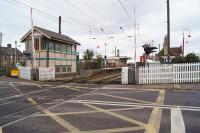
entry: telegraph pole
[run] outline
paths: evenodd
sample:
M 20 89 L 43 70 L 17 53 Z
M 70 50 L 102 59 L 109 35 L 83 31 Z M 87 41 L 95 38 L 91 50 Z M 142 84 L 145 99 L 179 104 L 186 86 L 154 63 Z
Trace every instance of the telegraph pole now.
M 0 35 L 0 74 L 2 71 L 2 64 L 1 55 L 2 51 L 1 53 L 2 41 L 2 36 L 3 36 L 1 32 Z
M 34 29 L 33 24 L 32 11 L 32 7 L 30 10 L 31 20 L 31 24 L 32 36 L 31 34 L 32 38 L 32 55 L 33 61 L 32 62 L 32 66 L 34 70 L 34 75 L 33 73 L 34 77 L 33 75 L 33 80 L 36 80 L 37 78 L 37 63 L 35 57 L 35 47 L 34 43 L 35 45 L 34 38 Z
M 17 63 L 17 41 L 15 41 L 15 66 Z
M 168 38 L 167 36 L 168 40 L 168 61 L 167 61 L 169 64 L 169 57 L 170 43 L 170 4 L 169 0 L 167 0 L 167 34 Z
M 137 32 L 137 24 L 136 17 L 136 13 L 135 0 L 133 1 L 134 3 L 134 46 L 135 48 L 134 55 L 135 69 L 135 82 L 136 80 L 137 76 L 136 73 L 137 69 L 136 66 L 137 68 L 136 61 L 137 55 L 136 51 L 137 45 L 137 34 L 136 36 Z

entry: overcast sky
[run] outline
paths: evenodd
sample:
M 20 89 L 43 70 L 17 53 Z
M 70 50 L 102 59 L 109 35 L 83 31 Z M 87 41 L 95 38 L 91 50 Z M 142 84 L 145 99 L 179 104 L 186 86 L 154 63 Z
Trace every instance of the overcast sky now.
M 62 16 L 62 33 L 71 37 L 81 43 L 80 52 L 81 54 L 86 48 L 92 49 L 96 52 L 103 54 L 104 52 L 104 43 L 107 43 L 107 51 L 109 56 L 113 55 L 115 45 L 120 51 L 120 55 L 133 57 L 134 47 L 134 39 L 127 37 L 133 34 L 133 0 L 121 0 L 129 15 L 132 19 L 132 22 L 131 20 L 121 6 L 118 0 L 16 0 L 31 6 L 32 7 L 41 11 L 33 10 L 33 20 L 35 25 L 57 32 L 58 32 L 58 16 Z M 163 40 L 167 32 L 166 21 L 166 0 L 135 0 L 136 10 L 136 14 L 138 29 L 137 40 L 137 59 L 143 53 L 143 49 L 141 47 L 146 42 L 148 43 L 153 41 L 154 46 L 158 47 L 160 43 L 163 48 Z M 200 7 L 199 9 L 200 1 L 198 0 L 170 0 L 171 12 L 171 47 L 177 47 L 182 45 L 182 34 L 183 30 L 190 30 L 192 38 L 188 39 L 189 43 L 185 45 L 186 53 L 191 52 L 200 53 Z M 31 28 L 30 19 L 30 10 L 12 0 L 0 0 L 1 9 L 0 10 L 0 30 L 3 34 L 3 43 L 4 47 L 8 43 L 14 44 L 15 40 L 19 42 L 21 37 Z M 24 45 L 21 44 L 20 50 L 24 51 Z M 100 31 L 103 27 L 104 32 Z M 91 37 L 90 34 L 90 26 L 91 28 Z M 109 39 L 112 35 L 113 39 Z M 185 32 L 186 36 L 189 33 Z M 120 29 L 121 26 L 124 30 Z M 95 39 L 89 39 L 91 38 L 97 38 Z

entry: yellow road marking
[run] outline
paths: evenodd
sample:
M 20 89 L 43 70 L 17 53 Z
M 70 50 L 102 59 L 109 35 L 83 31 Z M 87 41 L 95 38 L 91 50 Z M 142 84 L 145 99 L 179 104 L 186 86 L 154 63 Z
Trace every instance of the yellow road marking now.
M 153 108 L 152 112 L 149 119 L 148 123 L 146 127 L 145 133 L 159 133 L 160 125 L 162 114 L 162 109 L 160 108 L 155 108 L 157 107 Z M 160 90 L 159 93 L 158 97 L 156 101 L 156 104 L 161 105 L 165 104 L 164 103 L 165 94 L 165 90 Z
M 75 90 L 76 91 L 80 91 L 80 90 L 74 87 L 64 87 L 67 89 Z
M 53 113 L 48 110 L 42 110 L 42 107 L 40 106 L 36 107 L 43 112 L 48 116 L 50 117 L 62 126 L 68 130 L 72 131 L 73 132 L 79 132 L 79 129 L 75 127 L 68 122 L 63 119 L 60 117 L 56 115 L 53 114 L 55 113 Z M 38 104 L 33 98 L 29 97 L 28 100 L 30 102 L 34 105 L 37 105 Z
M 1 126 L 0 129 L 0 133 L 3 133 L 3 130 Z
M 131 101 L 140 102 L 148 104 L 155 104 L 153 102 L 149 102 L 147 101 L 141 100 L 130 98 L 123 97 L 119 96 L 109 95 L 111 94 L 99 93 L 91 93 L 93 94 L 97 94 L 105 96 L 112 97 L 120 99 L 130 100 Z
M 27 100 L 34 105 L 38 105 L 38 104 L 32 97 L 28 97 Z
M 110 115 L 118 118 L 122 120 L 128 121 L 128 122 L 136 124 L 140 126 L 145 127 L 146 125 L 146 124 L 136 120 L 132 119 L 126 117 L 113 112 L 108 111 L 98 107 L 88 104 L 82 104 L 84 105 L 91 108 L 96 110 Z
M 60 117 L 55 115 L 53 115 L 55 114 L 47 110 L 44 110 L 42 111 L 53 119 L 58 123 L 64 127 L 68 130 L 74 133 L 79 132 L 81 131 L 79 129 L 75 127 L 71 124 Z
M 89 111 L 75 112 L 71 112 L 59 113 L 55 113 L 52 115 L 69 115 L 84 114 L 88 114 L 101 112 L 96 110 L 94 111 Z M 135 108 L 131 107 L 133 108 L 129 108 L 115 109 L 110 109 L 106 111 L 122 111 L 131 110 L 142 109 L 144 108 L 138 107 L 133 107 Z M 39 116 L 48 116 L 45 114 L 38 114 L 32 117 Z
M 125 132 L 132 131 L 136 131 L 144 129 L 143 127 L 139 126 L 137 127 L 132 127 L 122 128 L 108 129 L 100 130 L 86 131 L 81 131 L 78 133 L 110 133 Z

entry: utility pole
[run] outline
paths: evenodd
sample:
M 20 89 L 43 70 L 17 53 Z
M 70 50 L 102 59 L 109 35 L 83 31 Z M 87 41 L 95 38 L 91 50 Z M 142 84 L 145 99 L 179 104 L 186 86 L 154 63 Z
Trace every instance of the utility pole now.
M 30 10 L 31 19 L 31 23 L 32 35 L 31 34 L 32 38 L 32 58 L 33 56 L 32 66 L 34 70 L 35 73 L 32 75 L 34 75 L 34 79 L 36 79 L 36 77 L 37 69 L 36 71 L 37 67 L 35 56 L 35 48 L 34 44 L 35 46 L 34 37 L 34 28 L 33 24 L 32 11 L 32 7 Z
M 137 77 L 136 73 L 137 69 L 136 67 L 137 67 L 136 62 L 136 58 L 137 54 L 136 51 L 137 45 L 136 47 L 137 43 L 137 36 L 136 38 L 137 34 L 136 36 L 137 32 L 137 24 L 136 17 L 136 13 L 135 0 L 133 1 L 134 5 L 134 38 L 135 52 L 134 56 L 135 68 L 135 82 Z
M 15 41 L 15 66 L 17 62 L 17 41 Z
M 2 51 L 1 53 L 2 42 L 2 38 L 3 36 L 1 32 L 0 35 L 0 74 L 2 70 L 2 59 L 1 55 Z
M 169 0 L 167 0 L 167 31 L 168 45 L 168 59 L 167 63 L 171 63 L 169 61 L 169 57 L 170 43 L 170 4 Z

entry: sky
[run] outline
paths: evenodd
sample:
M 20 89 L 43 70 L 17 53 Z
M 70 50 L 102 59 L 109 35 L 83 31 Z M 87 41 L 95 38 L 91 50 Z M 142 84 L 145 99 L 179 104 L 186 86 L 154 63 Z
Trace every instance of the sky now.
M 20 44 L 20 38 L 31 28 L 30 13 L 30 7 L 33 7 L 33 21 L 34 25 L 57 32 L 58 32 L 58 16 L 62 16 L 62 34 L 66 35 L 81 43 L 79 50 L 81 56 L 86 49 L 92 49 L 96 53 L 105 54 L 105 42 L 107 45 L 107 56 L 113 56 L 115 45 L 120 51 L 120 55 L 125 56 L 134 57 L 134 38 L 129 36 L 134 36 L 134 30 L 133 25 L 134 19 L 134 0 L 120 0 L 123 6 L 121 6 L 119 0 L 44 0 L 0 0 L 0 6 L 1 4 L 0 13 L 1 18 L 0 21 L 0 30 L 3 34 L 3 46 L 9 43 L 13 44 L 14 48 L 14 42 L 18 41 L 18 47 L 22 52 L 24 49 L 24 44 Z M 146 43 L 152 43 L 152 45 L 159 48 L 159 43 L 162 50 L 164 37 L 167 33 L 167 11 L 166 0 L 135 0 L 137 29 L 137 61 L 144 52 L 142 46 Z M 185 31 L 185 37 L 188 42 L 185 46 L 185 53 L 194 52 L 200 54 L 200 8 L 199 10 L 200 0 L 170 0 L 171 35 L 171 47 L 178 47 L 182 45 L 183 31 Z M 190 31 L 191 38 L 186 38 Z

